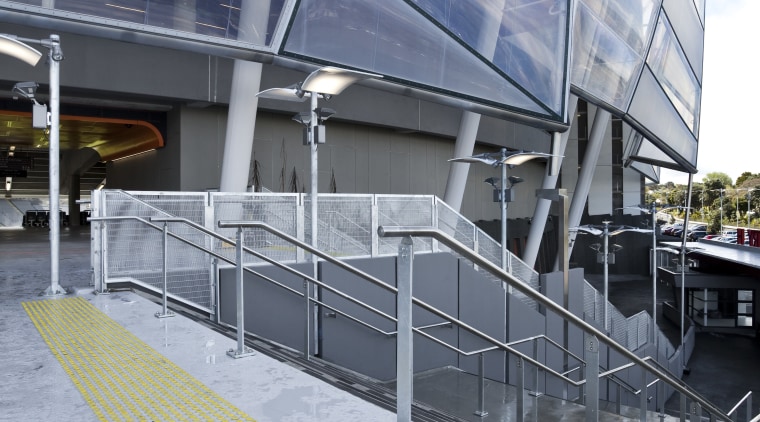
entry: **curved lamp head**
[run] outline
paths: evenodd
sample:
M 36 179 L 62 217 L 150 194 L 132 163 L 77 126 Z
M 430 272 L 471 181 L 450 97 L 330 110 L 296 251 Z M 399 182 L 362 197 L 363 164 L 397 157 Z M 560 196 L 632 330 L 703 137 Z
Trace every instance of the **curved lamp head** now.
M 518 176 L 509 176 L 508 179 L 511 185 L 515 185 L 516 184 L 521 183 L 525 180 L 524 179 Z
M 0 34 L 0 53 L 7 54 L 25 62 L 32 66 L 36 66 L 42 55 L 42 53 L 35 49 L 9 35 Z
M 325 95 L 338 95 L 349 86 L 362 80 L 369 79 L 381 79 L 382 75 L 375 74 L 333 67 L 323 67 L 311 73 L 303 82 L 301 89 L 307 92 L 313 92 Z
M 479 163 L 487 164 L 492 166 L 505 165 L 514 166 L 519 165 L 531 160 L 539 158 L 545 158 L 556 157 L 552 154 L 529 151 L 517 150 L 515 151 L 507 151 L 504 153 L 500 152 L 479 154 L 467 157 L 461 157 L 449 159 L 450 162 Z

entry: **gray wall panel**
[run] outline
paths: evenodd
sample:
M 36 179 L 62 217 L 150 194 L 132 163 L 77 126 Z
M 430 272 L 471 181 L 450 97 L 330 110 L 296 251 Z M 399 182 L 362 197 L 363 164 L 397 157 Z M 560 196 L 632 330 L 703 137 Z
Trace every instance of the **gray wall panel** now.
M 386 336 L 339 315 L 335 318 L 323 317 L 326 311 L 322 310 L 322 335 L 321 348 L 322 358 L 328 361 L 380 380 L 390 380 L 395 378 L 396 346 L 395 337 Z M 360 278 L 350 274 L 332 264 L 323 262 L 320 266 L 321 280 L 330 285 L 390 315 L 396 316 L 396 303 L 395 295 Z M 324 302 L 386 332 L 393 332 L 396 328 L 395 323 L 367 310 L 324 289 L 321 294 Z M 395 287 L 395 257 L 349 260 L 349 264 L 390 284 Z
M 568 324 L 568 336 L 567 343 L 565 343 L 563 320 L 553 312 L 546 312 L 546 335 L 560 344 L 567 344 L 571 353 L 583 358 L 583 331 L 579 328 L 572 324 Z M 583 314 L 583 269 L 571 269 L 568 275 L 569 288 L 568 305 L 569 311 L 582 318 Z M 556 303 L 563 305 L 564 299 L 563 277 L 561 272 L 554 272 L 541 275 L 542 292 L 550 299 Z M 546 354 L 547 365 L 561 373 L 565 361 L 563 353 L 555 348 L 548 348 Z M 546 393 L 558 397 L 564 397 L 565 383 L 555 377 L 547 376 L 546 385 Z M 576 387 L 567 388 L 567 397 L 574 400 L 580 393 Z M 567 361 L 570 370 L 578 365 L 577 361 L 570 356 Z M 571 379 L 577 380 L 582 378 L 586 375 L 581 375 L 579 379 L 577 375 Z M 600 361 L 603 356 L 600 352 Z
M 244 303 L 245 307 L 244 322 L 246 331 L 300 351 L 304 351 L 305 309 L 304 299 L 255 275 L 245 272 L 244 277 Z M 236 326 L 236 281 L 235 268 L 221 268 L 219 278 L 219 305 L 221 322 Z M 267 265 L 248 267 L 261 274 L 298 291 L 303 291 L 303 279 L 276 267 Z M 295 264 L 290 267 L 307 274 L 312 269 L 311 264 Z
M 459 266 L 460 283 L 459 287 L 460 315 L 460 320 L 501 341 L 506 341 L 506 291 L 502 285 L 485 279 L 468 264 L 460 261 Z M 505 353 L 500 351 L 485 352 L 485 376 L 489 378 L 503 382 L 505 381 Z M 492 345 L 463 330 L 460 330 L 460 349 L 466 352 L 472 351 L 492 346 Z M 460 357 L 460 369 L 474 374 L 478 374 L 478 356 Z
M 458 316 L 458 260 L 453 255 L 446 253 L 437 254 L 419 254 L 414 257 L 414 272 L 413 289 L 414 297 L 454 317 Z M 417 334 L 414 338 L 414 362 L 413 369 L 415 373 L 446 366 L 456 366 L 458 362 L 458 353 Z M 452 325 L 426 329 L 425 332 L 455 347 L 458 346 L 459 329 Z M 442 319 L 418 307 L 413 308 L 413 326 L 418 327 L 443 322 Z
M 523 301 L 511 295 L 507 295 L 509 299 L 508 314 L 508 343 L 544 334 L 546 326 L 545 316 L 525 305 Z M 534 341 L 519 344 L 513 347 L 519 351 L 541 362 L 545 362 L 547 345 L 545 340 L 536 340 L 534 349 Z M 531 365 L 525 365 L 525 387 L 534 391 L 543 392 L 545 388 L 545 372 L 541 371 L 537 373 L 535 367 Z M 516 385 L 516 357 L 510 353 L 508 357 L 508 366 L 509 384 Z

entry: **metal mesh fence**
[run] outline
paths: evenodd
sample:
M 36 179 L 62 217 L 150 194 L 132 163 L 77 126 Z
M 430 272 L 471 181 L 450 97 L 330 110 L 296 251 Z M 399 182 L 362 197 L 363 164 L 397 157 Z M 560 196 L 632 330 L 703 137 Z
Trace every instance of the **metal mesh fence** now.
M 133 278 L 158 290 L 163 289 L 163 236 L 161 231 L 134 220 L 110 222 L 105 229 L 107 273 L 107 278 Z M 120 191 L 106 191 L 103 196 L 105 204 L 106 216 L 131 216 L 144 218 L 178 216 L 202 224 L 204 219 L 205 195 L 201 194 L 175 193 L 137 193 L 130 194 Z M 210 293 L 210 260 L 206 254 L 194 248 L 186 248 L 181 242 L 170 238 L 167 242 L 167 288 L 168 292 L 207 308 L 211 306 Z M 203 243 L 204 235 L 196 230 L 184 225 L 169 223 L 170 231 L 193 242 Z M 155 223 L 160 227 L 164 223 Z
M 213 226 L 212 230 L 234 242 L 237 234 L 237 228 L 218 228 L 218 221 L 257 221 L 265 223 L 293 237 L 303 238 L 302 233 L 299 237 L 299 194 L 268 194 L 264 193 L 246 194 L 211 193 L 211 202 L 213 209 Z M 298 257 L 298 248 L 286 241 L 263 230 L 244 229 L 243 234 L 243 242 L 245 246 L 256 251 L 265 256 L 278 261 L 296 261 Z M 217 253 L 231 260 L 235 260 L 235 248 L 233 243 L 212 240 L 212 249 Z M 263 262 L 264 261 L 249 254 L 244 254 L 244 264 Z
M 436 225 L 433 216 L 434 209 L 432 197 L 426 196 L 376 195 L 378 215 L 378 226 L 423 226 L 428 227 Z M 389 238 L 379 238 L 378 251 L 379 255 L 395 255 L 398 250 L 399 239 Z M 415 252 L 432 252 L 432 241 L 428 238 L 417 238 L 413 239 Z
M 501 245 L 436 197 L 429 196 L 373 195 L 319 195 L 319 249 L 337 257 L 372 256 L 374 250 L 377 255 L 396 255 L 399 239 L 377 239 L 377 226 L 435 226 L 496 265 L 501 265 Z M 234 261 L 236 229 L 216 227 L 219 220 L 242 221 L 261 221 L 307 243 L 311 243 L 310 201 L 310 196 L 301 194 L 265 193 L 229 194 L 225 193 L 140 192 L 104 191 L 104 216 L 182 217 L 215 231 L 232 242 L 219 241 L 183 223 L 168 223 L 169 231 Z M 110 221 L 106 230 L 106 275 L 108 279 L 132 278 L 160 290 L 163 280 L 162 232 L 137 221 Z M 211 259 L 205 252 L 170 237 L 168 241 L 167 275 L 169 292 L 204 307 L 211 305 Z M 263 230 L 245 229 L 244 245 L 274 260 L 286 262 L 310 260 L 310 255 L 291 244 Z M 614 306 L 608 305 L 610 334 L 615 340 L 633 350 L 648 342 L 650 316 L 639 314 L 627 319 Z M 586 281 L 584 289 L 584 315 L 603 327 L 604 297 Z M 535 289 L 539 289 L 539 274 L 513 255 L 508 254 L 513 275 Z M 428 252 L 447 249 L 428 238 L 415 238 L 415 252 Z M 657 329 L 658 338 L 666 353 L 674 349 Z M 512 292 L 529 306 L 535 308 L 535 302 L 519 292 Z M 245 264 L 261 262 L 259 258 L 246 254 Z M 487 278 L 501 282 L 497 277 L 485 272 Z
M 354 256 L 370 256 L 372 251 L 373 233 L 372 217 L 373 199 L 372 195 L 334 195 L 324 196 L 320 195 L 318 207 L 319 221 L 319 249 L 335 257 Z M 310 232 L 310 216 L 307 216 L 307 231 Z

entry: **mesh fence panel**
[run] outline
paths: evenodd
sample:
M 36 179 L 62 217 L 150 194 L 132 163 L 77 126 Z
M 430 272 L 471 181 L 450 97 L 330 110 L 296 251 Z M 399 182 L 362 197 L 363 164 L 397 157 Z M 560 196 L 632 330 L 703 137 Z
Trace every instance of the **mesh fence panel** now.
M 318 211 L 319 217 L 319 249 L 337 257 L 354 256 L 370 256 L 372 251 L 373 232 L 371 211 L 373 202 L 372 195 L 331 195 L 319 197 Z M 310 232 L 310 216 L 306 216 L 307 232 Z
M 212 200 L 215 226 L 220 221 L 257 221 L 262 222 L 293 237 L 298 237 L 298 194 L 239 194 L 213 193 Z M 253 249 L 265 256 L 278 261 L 297 261 L 297 248 L 292 244 L 264 230 L 258 229 L 243 229 L 243 242 L 246 247 Z M 235 247 L 230 243 L 213 240 L 213 251 L 234 261 L 235 257 Z M 215 227 L 213 231 L 235 242 L 237 234 L 237 228 L 221 228 Z M 247 264 L 265 261 L 250 254 L 244 254 L 244 261 Z
M 136 279 L 159 290 L 163 289 L 163 233 L 138 221 L 126 220 L 109 223 L 106 230 L 107 270 L 108 279 L 127 277 Z M 105 209 L 105 216 L 130 216 L 146 218 L 175 216 L 185 218 L 199 224 L 203 224 L 205 203 L 205 194 L 169 193 L 138 193 L 129 194 L 119 191 L 108 191 L 104 193 Z M 210 276 L 209 274 L 210 260 L 205 253 L 170 237 L 167 241 L 167 292 L 207 308 L 211 306 Z M 184 224 L 168 223 L 170 231 L 193 242 L 203 244 L 205 236 L 200 232 Z
M 624 346 L 628 347 L 628 321 L 617 308 L 608 305 L 609 318 L 609 328 L 611 332 L 611 336 L 615 341 Z
M 432 197 L 426 197 L 386 195 L 377 195 L 378 226 L 422 226 L 429 227 L 434 225 Z M 393 255 L 397 253 L 400 239 L 396 238 L 379 238 L 378 255 Z M 432 252 L 432 242 L 430 238 L 415 237 L 413 240 L 415 253 L 424 252 Z
M 604 322 L 602 317 L 603 313 L 603 299 L 596 289 L 587 281 L 584 281 L 584 312 L 587 318 L 591 319 L 601 326 L 604 326 Z
M 501 245 L 436 197 L 427 196 L 373 195 L 319 195 L 319 249 L 335 256 L 370 256 L 376 227 L 373 223 L 373 199 L 377 205 L 377 226 L 434 226 L 495 264 L 501 266 Z M 131 216 L 147 218 L 165 216 L 183 217 L 200 225 L 207 225 L 206 200 L 213 206 L 213 225 L 222 220 L 245 221 L 261 221 L 307 243 L 311 243 L 311 224 L 309 195 L 270 193 L 229 194 L 225 193 L 140 192 L 104 191 L 104 216 Z M 107 278 L 131 277 L 161 290 L 163 281 L 163 257 L 162 232 L 140 222 L 127 220 L 108 223 L 106 233 Z M 210 258 L 205 252 L 170 237 L 168 241 L 168 287 L 170 293 L 205 307 L 210 306 Z M 617 341 L 633 350 L 648 342 L 650 316 L 638 314 L 627 320 L 614 306 L 609 305 L 611 335 Z M 299 260 L 298 248 L 263 230 L 244 230 L 244 245 L 278 262 Z M 234 261 L 235 251 L 232 243 L 217 240 L 183 223 L 168 223 L 169 231 Z M 603 326 L 604 297 L 586 281 L 584 291 L 584 316 Z M 539 289 L 539 274 L 510 253 L 509 258 L 513 275 L 534 289 Z M 399 240 L 394 238 L 379 238 L 377 255 L 396 255 Z M 416 252 L 433 252 L 433 241 L 428 238 L 414 238 Z M 229 228 L 207 227 L 234 241 L 237 229 Z M 657 330 L 658 338 L 666 355 L 675 351 L 670 342 Z M 516 290 L 513 294 L 534 309 L 537 303 Z M 263 261 L 246 253 L 246 264 Z M 486 277 L 496 282 L 502 282 L 496 277 L 484 271 Z M 302 259 L 310 259 L 309 254 L 301 254 Z

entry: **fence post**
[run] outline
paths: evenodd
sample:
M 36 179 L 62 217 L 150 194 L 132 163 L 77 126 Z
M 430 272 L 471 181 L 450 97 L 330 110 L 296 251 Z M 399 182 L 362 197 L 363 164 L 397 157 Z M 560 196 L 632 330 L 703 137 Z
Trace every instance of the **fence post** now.
M 244 341 L 244 337 L 245 333 L 244 328 L 244 291 L 243 287 L 244 273 L 243 250 L 243 230 L 242 226 L 237 226 L 236 245 L 236 302 L 237 324 L 237 350 L 231 349 L 227 351 L 228 356 L 235 358 L 242 358 L 256 354 L 253 350 L 245 346 Z
M 413 242 L 411 236 L 404 236 L 398 248 L 397 267 L 398 280 L 397 285 L 397 379 L 397 422 L 411 422 L 411 410 L 413 394 L 413 344 L 412 321 L 412 294 L 413 272 Z
M 170 311 L 167 306 L 168 298 L 168 221 L 164 221 L 162 233 L 163 261 L 163 285 L 162 312 L 156 312 L 154 317 L 161 318 L 166 318 L 175 316 L 174 312 Z
M 305 278 L 303 279 L 304 297 L 305 301 L 306 315 L 304 333 L 304 359 L 308 361 L 310 357 L 311 344 L 310 339 L 311 324 L 312 314 L 310 288 L 310 282 Z
M 598 421 L 599 405 L 599 343 L 596 336 L 590 336 L 586 338 L 585 352 L 586 358 L 586 398 L 585 402 L 586 410 L 586 422 L 594 422 Z
M 647 376 L 647 372 L 645 368 L 641 366 L 641 377 L 642 377 L 640 393 L 640 421 L 645 422 L 647 419 L 647 407 L 648 397 Z

